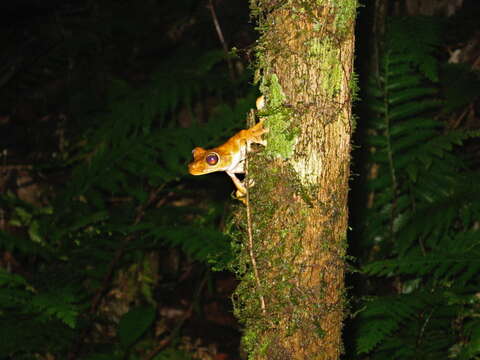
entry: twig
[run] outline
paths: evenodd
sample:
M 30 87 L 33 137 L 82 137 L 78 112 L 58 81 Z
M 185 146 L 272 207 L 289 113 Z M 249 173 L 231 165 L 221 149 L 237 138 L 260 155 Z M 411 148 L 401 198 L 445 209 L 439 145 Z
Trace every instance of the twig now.
M 261 309 L 263 314 L 266 315 L 266 308 L 259 277 L 257 265 L 253 250 L 253 238 L 252 223 L 250 203 L 248 185 L 248 148 L 246 144 L 245 167 L 245 177 L 246 201 L 247 226 L 248 242 L 248 248 L 253 270 L 260 302 Z
M 193 311 L 194 306 L 202 291 L 206 283 L 208 273 L 206 273 L 199 285 L 195 293 L 191 304 L 188 309 L 183 315 L 180 319 L 171 333 L 164 339 L 146 356 L 144 360 L 151 360 L 173 340 L 178 334 L 184 323 L 191 315 Z
M 215 10 L 212 0 L 209 0 L 209 2 L 207 6 L 210 10 L 210 11 L 215 28 L 220 41 L 222 45 L 224 51 L 226 55 L 226 60 L 228 65 L 229 73 L 231 80 L 235 79 L 234 69 L 229 54 L 229 49 L 222 32 Z

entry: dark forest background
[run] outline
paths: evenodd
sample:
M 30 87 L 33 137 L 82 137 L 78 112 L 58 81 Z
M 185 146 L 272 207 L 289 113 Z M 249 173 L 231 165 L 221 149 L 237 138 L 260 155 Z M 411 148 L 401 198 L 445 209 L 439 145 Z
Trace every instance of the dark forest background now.
M 192 177 L 186 171 L 193 146 L 216 146 L 245 125 L 246 115 L 258 95 L 254 82 L 256 29 L 246 1 L 220 0 L 65 0 L 21 0 L 0 4 L 0 341 L 0 359 L 145 359 L 246 359 L 240 348 L 241 324 L 236 323 L 232 301 L 240 268 L 235 262 L 236 244 L 230 213 L 240 203 L 231 197 L 232 183 L 223 173 Z M 354 109 L 356 115 L 350 207 L 348 302 L 344 342 L 346 359 L 480 359 L 480 141 L 480 74 L 480 5 L 476 0 L 366 1 L 358 11 L 356 65 L 360 90 Z

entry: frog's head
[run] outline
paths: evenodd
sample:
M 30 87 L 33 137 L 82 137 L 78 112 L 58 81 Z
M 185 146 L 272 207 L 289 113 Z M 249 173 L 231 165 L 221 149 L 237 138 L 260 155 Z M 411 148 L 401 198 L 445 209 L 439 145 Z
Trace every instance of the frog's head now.
M 197 147 L 192 150 L 192 154 L 194 159 L 188 166 L 189 173 L 193 175 L 201 175 L 217 171 L 224 171 L 228 167 L 227 160 L 228 156 L 223 156 L 218 152 L 211 150 L 207 150 L 200 147 Z

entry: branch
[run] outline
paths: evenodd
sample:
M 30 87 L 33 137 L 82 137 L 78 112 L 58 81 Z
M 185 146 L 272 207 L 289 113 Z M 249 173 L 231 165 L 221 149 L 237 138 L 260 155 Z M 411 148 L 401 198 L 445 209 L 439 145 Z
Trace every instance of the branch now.
M 97 311 L 101 301 L 109 288 L 114 271 L 123 256 L 125 250 L 134 237 L 134 235 L 130 234 L 124 238 L 120 246 L 116 251 L 111 262 L 110 262 L 107 273 L 103 279 L 102 284 L 95 294 L 91 302 L 91 304 L 87 313 L 91 317 L 87 320 L 87 324 L 78 338 L 68 356 L 68 360 L 75 360 L 81 349 L 85 339 L 90 330 L 93 323 L 93 316 Z M 156 201 L 158 194 L 163 188 L 166 185 L 162 185 L 157 188 L 152 190 L 150 193 L 148 201 L 138 206 L 136 210 L 136 215 L 132 225 L 137 225 L 143 218 L 145 214 L 145 210 Z
M 228 65 L 229 73 L 231 80 L 234 80 L 235 78 L 234 70 L 233 65 L 229 56 L 229 49 L 227 44 L 223 35 L 223 33 L 218 20 L 212 0 L 209 0 L 209 2 L 207 5 L 210 11 L 215 28 L 220 41 L 222 45 L 224 51 L 226 55 L 226 60 Z

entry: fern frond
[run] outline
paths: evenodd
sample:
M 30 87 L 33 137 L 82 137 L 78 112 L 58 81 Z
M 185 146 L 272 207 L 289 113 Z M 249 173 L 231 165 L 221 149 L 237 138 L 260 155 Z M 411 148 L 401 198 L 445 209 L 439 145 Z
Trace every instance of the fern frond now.
M 452 281 L 455 279 L 456 284 L 463 285 L 477 276 L 480 271 L 480 262 L 478 261 L 480 254 L 480 244 L 475 248 L 467 252 L 463 249 L 452 252 L 432 251 L 425 255 L 417 254 L 408 255 L 402 258 L 372 262 L 364 267 L 364 271 L 369 275 L 382 276 L 415 275 L 418 276 L 431 275 L 436 281 Z M 449 241 L 454 241 L 458 239 L 452 239 Z M 478 234 L 473 235 L 478 238 Z
M 436 18 L 424 17 L 413 17 L 408 17 L 391 18 L 388 24 L 388 35 L 386 43 L 386 47 L 391 51 L 403 54 L 402 60 L 410 63 L 422 73 L 426 77 L 432 81 L 438 80 L 438 62 L 435 57 L 436 49 L 441 45 L 441 24 Z
M 372 149 L 368 159 L 372 164 L 375 175 L 367 184 L 373 202 L 365 218 L 365 242 L 372 246 L 371 256 L 382 260 L 371 260 L 363 269 L 367 275 L 384 278 L 379 283 L 383 293 L 386 281 L 392 289 L 387 292 L 401 294 L 381 297 L 370 302 L 365 301 L 366 309 L 359 316 L 359 335 L 356 351 L 373 359 L 435 359 L 449 357 L 468 358 L 477 352 L 478 336 L 463 329 L 461 325 L 470 323 L 470 314 L 478 300 L 474 300 L 480 271 L 480 239 L 477 223 L 480 212 L 478 189 L 479 177 L 478 172 L 469 170 L 473 165 L 457 151 L 466 139 L 478 136 L 477 132 L 458 131 L 445 133 L 438 115 L 442 111 L 437 82 L 438 63 L 434 55 L 438 40 L 434 24 L 421 20 L 416 29 L 425 28 L 426 33 L 418 35 L 423 47 L 411 44 L 406 29 L 399 25 L 403 20 L 395 20 L 391 24 L 387 46 L 381 59 L 380 78 L 370 82 L 371 110 L 368 126 L 375 135 L 366 140 Z M 452 329 L 452 323 L 461 324 Z M 463 346 L 464 341 L 473 345 Z M 375 278 L 369 281 L 375 286 Z
M 394 89 L 397 91 L 393 94 L 388 99 L 389 104 L 393 106 L 398 104 L 424 97 L 437 94 L 438 90 L 432 87 L 423 87 L 413 88 L 409 86 L 403 90 L 398 91 L 398 89 Z M 392 89 L 387 89 L 390 90 Z
M 403 296 L 393 296 L 389 297 L 377 298 L 366 302 L 367 308 L 360 314 L 361 322 L 358 331 L 359 336 L 357 342 L 357 354 L 370 353 L 376 346 L 385 341 L 386 338 L 398 330 L 401 324 L 412 319 L 415 315 L 424 305 L 424 301 L 421 297 Z

